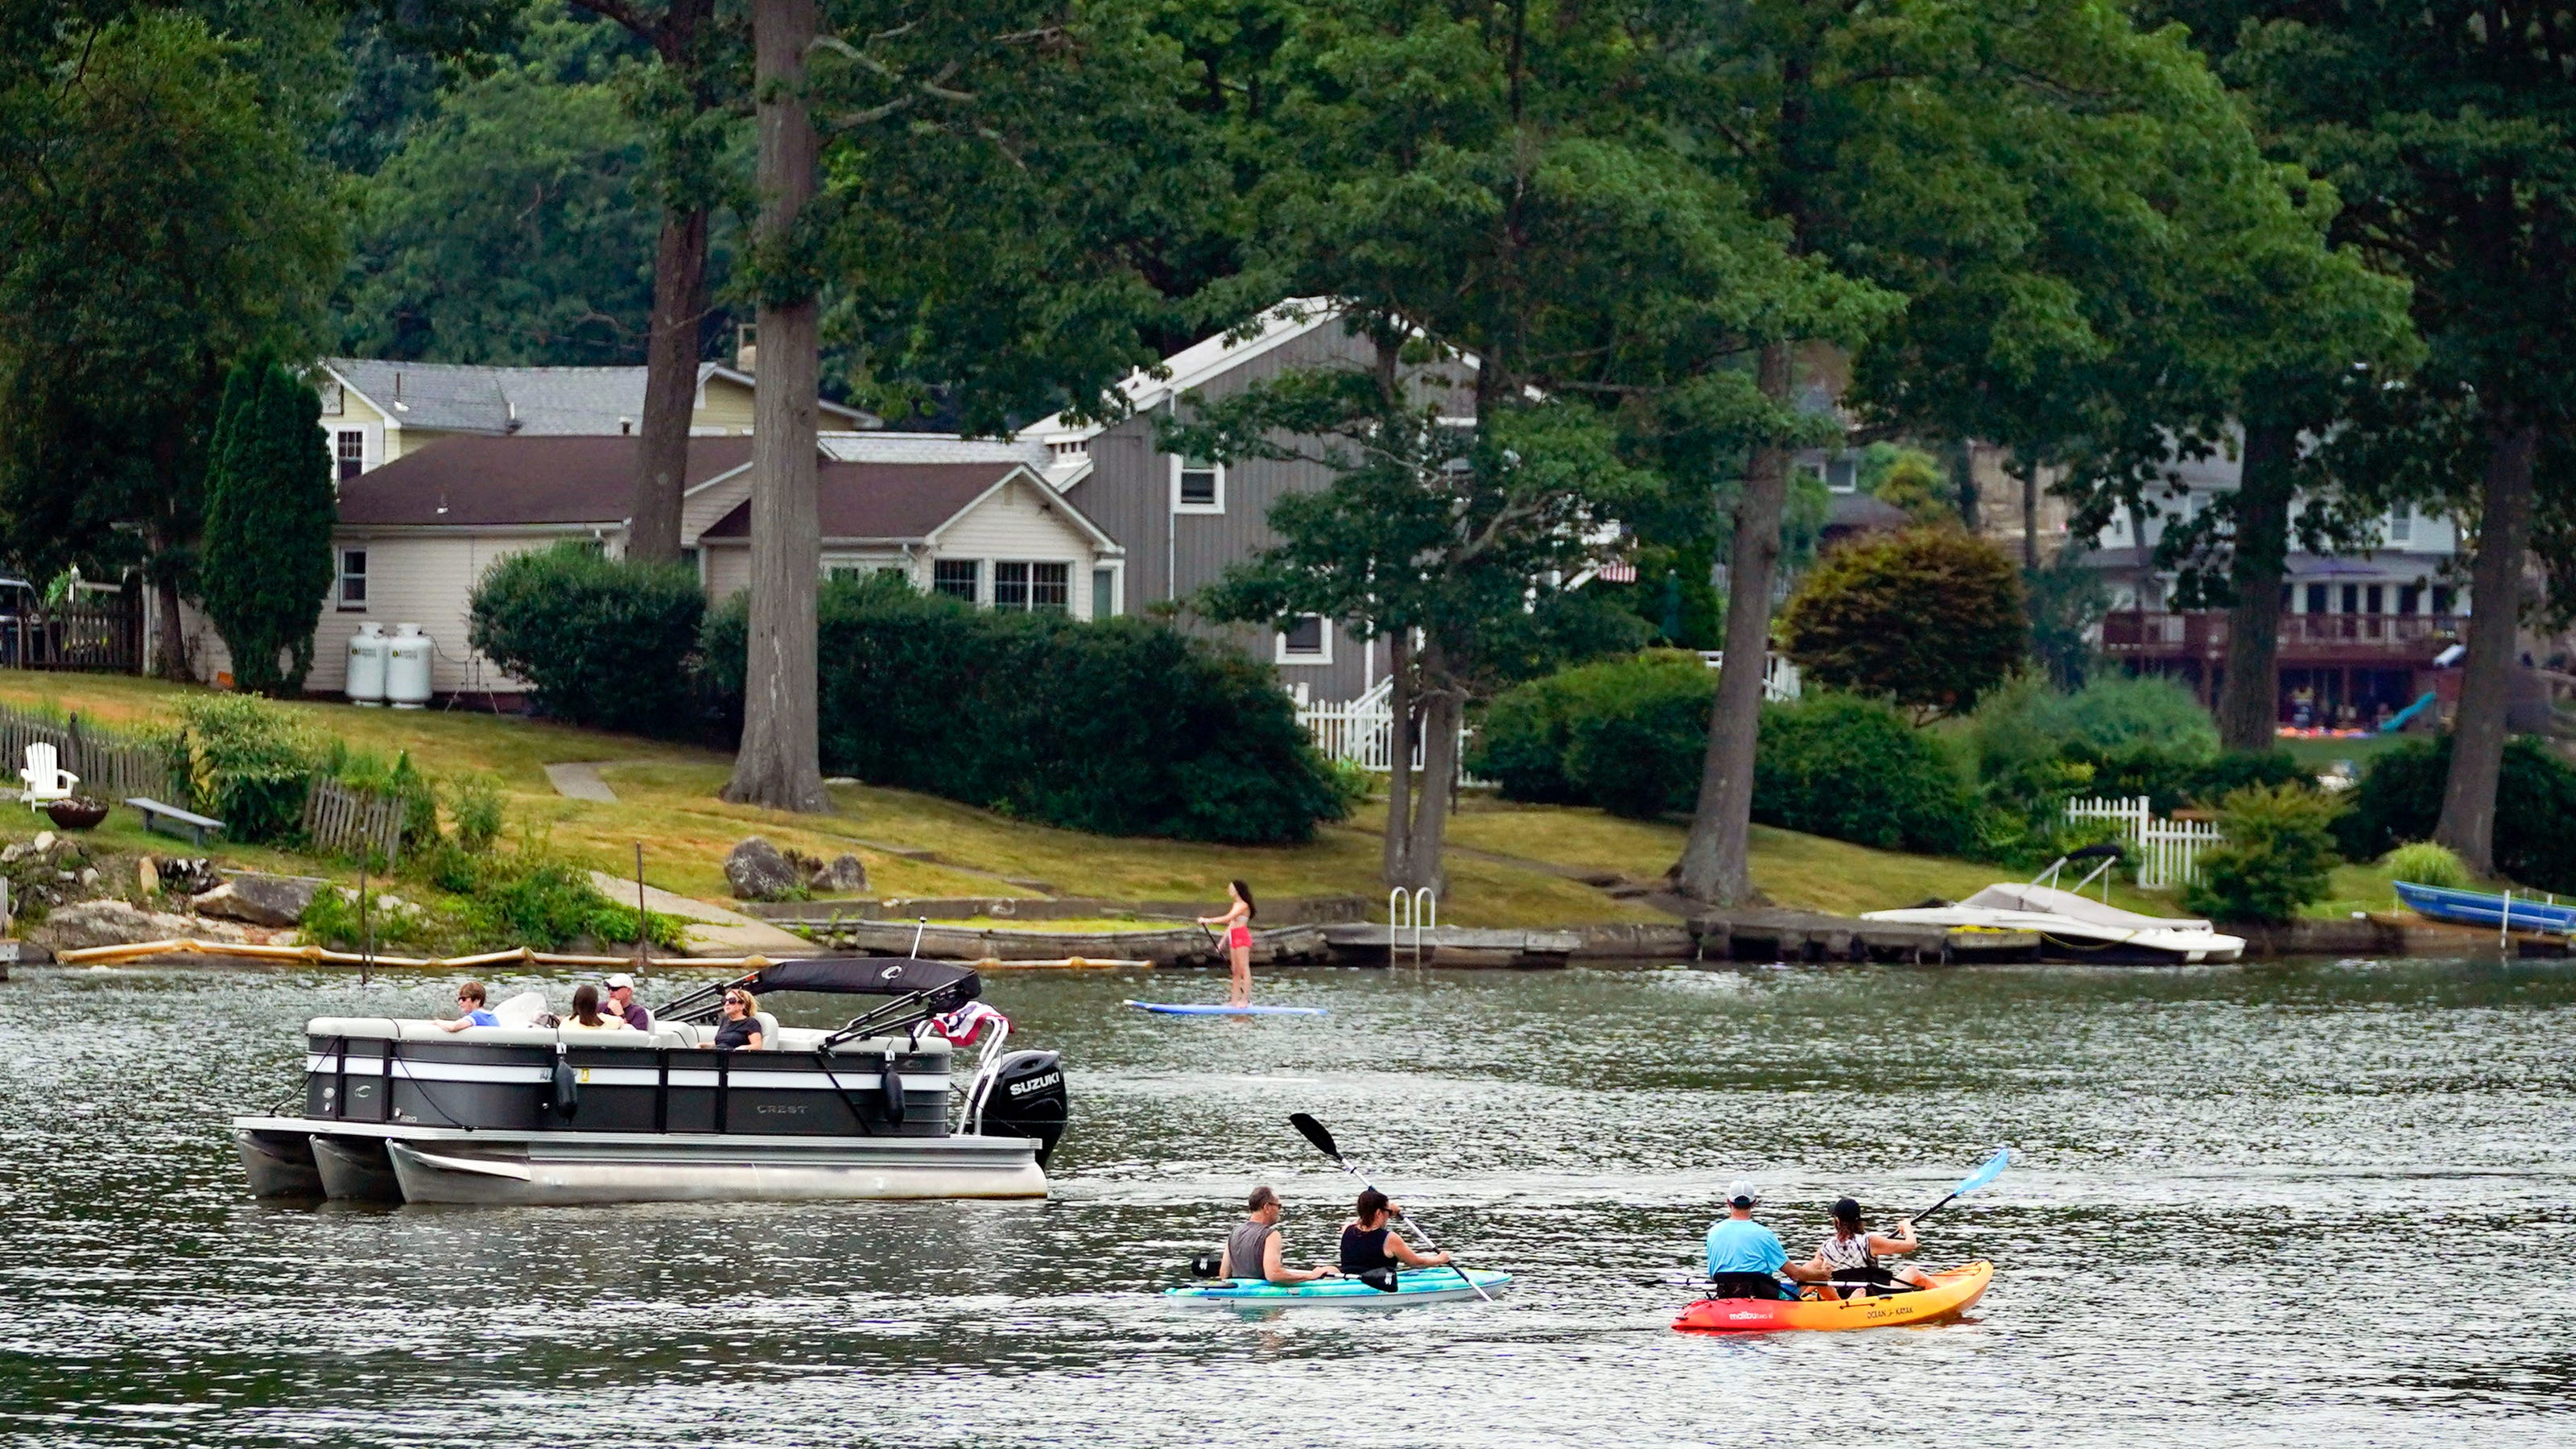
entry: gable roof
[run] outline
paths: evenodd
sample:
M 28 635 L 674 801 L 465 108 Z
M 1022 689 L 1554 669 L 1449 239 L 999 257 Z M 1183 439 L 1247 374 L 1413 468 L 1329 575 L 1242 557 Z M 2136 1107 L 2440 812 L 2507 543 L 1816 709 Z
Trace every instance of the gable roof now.
M 1165 358 L 1159 369 L 1161 377 L 1140 368 L 1117 384 L 1131 412 L 1144 412 L 1232 368 L 1341 318 L 1343 308 L 1330 298 L 1300 298 L 1282 302 L 1261 315 L 1251 336 L 1239 338 L 1230 330 L 1205 338 Z M 1104 431 L 1107 423 L 1073 424 L 1060 412 L 1029 424 L 1020 434 L 1046 442 L 1086 439 Z
M 629 515 L 640 438 L 618 436 L 496 437 L 467 435 L 440 439 L 338 485 L 339 523 L 356 526 L 513 526 L 622 523 Z M 694 486 L 749 465 L 752 438 L 691 438 L 684 486 Z
M 959 517 L 1016 480 L 1023 480 L 1106 553 L 1122 551 L 1098 526 L 1052 491 L 1032 468 L 1016 460 L 927 463 L 848 462 L 826 458 L 817 473 L 820 536 L 827 540 L 930 541 Z M 748 538 L 750 502 L 743 502 L 701 532 L 702 541 Z
M 570 367 L 505 367 L 332 357 L 321 364 L 370 405 L 405 427 L 466 433 L 536 436 L 621 436 L 624 425 L 641 426 L 648 369 L 640 366 Z M 754 377 L 712 362 L 700 362 L 695 379 L 701 390 L 712 377 L 754 387 Z M 859 410 L 822 401 L 820 410 L 854 428 L 874 428 L 881 421 Z

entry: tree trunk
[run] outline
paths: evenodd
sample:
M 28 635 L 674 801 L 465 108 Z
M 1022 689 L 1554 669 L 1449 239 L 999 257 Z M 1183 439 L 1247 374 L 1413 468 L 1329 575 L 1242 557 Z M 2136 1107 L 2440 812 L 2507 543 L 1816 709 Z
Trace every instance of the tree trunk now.
M 682 546 L 682 509 L 697 372 L 699 329 L 705 311 L 709 213 L 704 207 L 664 212 L 657 252 L 654 299 L 639 452 L 627 544 L 627 557 L 656 562 L 678 562 Z
M 1676 871 L 1680 894 L 1717 905 L 1738 905 L 1750 897 L 1748 850 L 1755 747 L 1769 639 L 1773 578 L 1779 559 L 1789 460 L 1787 449 L 1768 445 L 1753 450 L 1735 514 L 1723 665 L 1716 690 L 1702 780 L 1692 826 Z M 1758 362 L 1758 383 L 1765 396 L 1785 407 L 1791 388 L 1791 352 L 1786 342 L 1764 346 Z
M 176 579 L 165 575 L 154 579 L 151 585 L 155 592 L 155 674 L 166 680 L 185 683 L 196 683 L 193 669 L 187 657 L 180 617 L 181 598 Z
M 832 808 L 819 771 L 816 598 L 820 563 L 817 494 L 818 301 L 811 293 L 783 298 L 765 289 L 758 310 L 762 375 L 756 390 L 750 528 L 751 575 L 744 728 L 733 775 L 722 793 L 728 801 L 819 813 Z M 757 231 L 759 254 L 774 258 L 785 250 L 815 186 L 817 142 L 804 93 L 806 54 L 815 36 L 815 0 L 757 0 L 753 10 L 758 99 L 760 212 Z
M 2040 565 L 2038 534 L 2038 505 L 2039 497 L 2038 466 L 2035 461 L 2022 463 L 2020 471 L 2023 536 L 2023 560 L 2026 570 L 2035 573 Z
M 2237 493 L 2231 580 L 2235 599 L 2228 616 L 2228 640 L 2217 713 L 2222 743 L 2228 750 L 2259 751 L 2274 748 L 2278 713 L 2277 659 L 2282 610 L 2281 594 L 2287 551 L 2287 517 L 2294 489 L 2297 430 L 2286 423 L 2262 423 L 2249 428 L 2245 443 L 2241 483 Z
M 1443 849 L 1457 766 L 1458 695 L 1446 687 L 1417 691 L 1418 736 L 1422 743 L 1423 765 L 1417 782 L 1405 839 L 1403 871 L 1390 877 L 1389 887 L 1409 890 L 1428 888 L 1437 896 L 1445 890 Z M 1436 676 L 1444 674 L 1442 651 L 1437 644 L 1426 643 L 1421 652 L 1426 672 Z
M 1415 699 L 1410 631 L 1400 627 L 1392 632 L 1390 647 L 1389 795 L 1382 847 L 1382 878 L 1391 890 L 1410 877 L 1411 824 L 1414 778 L 1411 764 Z
M 2472 576 L 2472 618 L 2444 798 L 2435 837 L 2480 875 L 2492 874 L 2494 817 L 2518 630 L 2519 594 L 2532 508 L 2533 468 L 2540 434 L 2534 425 L 2499 423 L 2490 435 L 2490 452 L 2484 473 L 2482 515 Z

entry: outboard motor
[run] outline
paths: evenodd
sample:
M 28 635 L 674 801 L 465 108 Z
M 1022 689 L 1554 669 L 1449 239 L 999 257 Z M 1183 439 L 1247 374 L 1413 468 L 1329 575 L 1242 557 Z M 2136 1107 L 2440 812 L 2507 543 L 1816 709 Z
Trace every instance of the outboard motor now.
M 1009 1053 L 998 1065 L 980 1117 L 983 1131 L 1033 1138 L 1039 1143 L 1035 1158 L 1042 1167 L 1065 1130 L 1068 1121 L 1069 1101 L 1058 1052 L 1027 1050 Z

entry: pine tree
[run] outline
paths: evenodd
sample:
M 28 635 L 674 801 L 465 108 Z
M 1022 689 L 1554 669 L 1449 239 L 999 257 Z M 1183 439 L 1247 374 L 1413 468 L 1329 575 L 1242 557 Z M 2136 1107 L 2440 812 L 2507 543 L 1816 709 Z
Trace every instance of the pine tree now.
M 276 694 L 297 692 L 312 663 L 314 631 L 332 578 L 331 534 L 336 508 L 330 462 L 323 445 L 318 398 L 312 388 L 268 355 L 255 355 L 236 366 L 227 381 L 209 469 L 201 567 L 201 600 L 231 653 L 236 687 L 249 693 Z

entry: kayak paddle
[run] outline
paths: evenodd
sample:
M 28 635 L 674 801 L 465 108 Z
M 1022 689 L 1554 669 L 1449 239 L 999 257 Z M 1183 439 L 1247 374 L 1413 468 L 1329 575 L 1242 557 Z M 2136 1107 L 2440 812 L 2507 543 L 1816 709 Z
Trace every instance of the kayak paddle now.
M 2011 1162 L 2011 1148 L 2001 1148 L 1981 1166 L 1957 1184 L 1951 1192 L 1931 1207 L 1914 1215 L 1911 1221 L 1918 1223 L 1959 1197 L 1983 1188 L 1996 1180 Z
M 1375 1188 L 1368 1176 L 1341 1154 L 1331 1133 L 1312 1114 L 1293 1113 L 1290 1118 L 1291 1125 L 1315 1147 L 1345 1171 L 1361 1181 L 1364 1187 Z M 1376 1270 L 1384 1272 L 1386 1282 L 1378 1282 L 1375 1272 L 1359 1275 L 1372 1287 L 1387 1292 L 1395 1291 L 1394 1273 L 1390 1270 Z M 1494 1301 L 1463 1267 L 1453 1262 L 1449 1265 L 1487 1303 Z M 1415 1226 L 1421 1230 L 1425 1246 L 1439 1252 L 1429 1228 L 1415 1217 Z

